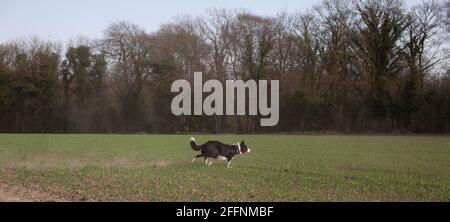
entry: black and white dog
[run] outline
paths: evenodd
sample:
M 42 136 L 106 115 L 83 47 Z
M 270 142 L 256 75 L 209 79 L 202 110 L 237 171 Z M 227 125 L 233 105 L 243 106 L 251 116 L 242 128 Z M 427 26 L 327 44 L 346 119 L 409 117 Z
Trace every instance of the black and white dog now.
M 235 156 L 242 154 L 249 153 L 252 151 L 247 147 L 244 141 L 233 145 L 229 145 L 218 141 L 209 141 L 201 145 L 197 145 L 194 137 L 191 137 L 190 145 L 193 150 L 198 151 L 202 153 L 193 158 L 192 163 L 198 158 L 204 157 L 205 161 L 205 166 L 210 166 L 213 162 L 214 159 L 226 160 L 228 162 L 227 167 L 230 168 L 231 161 L 233 160 Z

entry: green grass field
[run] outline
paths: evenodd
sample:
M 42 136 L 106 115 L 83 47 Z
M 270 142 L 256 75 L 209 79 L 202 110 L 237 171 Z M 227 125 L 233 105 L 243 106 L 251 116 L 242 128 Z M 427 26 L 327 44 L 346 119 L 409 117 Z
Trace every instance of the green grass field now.
M 19 185 L 51 193 L 57 193 L 65 196 L 92 201 L 446 201 L 450 201 L 450 137 L 404 136 L 347 136 L 243 135 L 224 135 L 220 136 L 206 135 L 196 136 L 197 142 L 202 143 L 209 139 L 215 139 L 230 143 L 239 142 L 243 137 L 252 149 L 252 153 L 240 156 L 233 161 L 232 169 L 226 168 L 226 162 L 218 161 L 208 168 L 204 167 L 202 159 L 191 164 L 191 158 L 197 153 L 188 146 L 189 136 L 141 135 L 58 135 L 2 134 L 0 138 L 0 182 Z

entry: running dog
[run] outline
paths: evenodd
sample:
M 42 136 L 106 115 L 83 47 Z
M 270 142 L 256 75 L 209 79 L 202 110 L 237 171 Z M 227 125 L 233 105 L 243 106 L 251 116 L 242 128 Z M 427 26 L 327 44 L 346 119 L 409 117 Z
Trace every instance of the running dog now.
M 249 153 L 251 152 L 250 148 L 246 146 L 244 140 L 239 143 L 231 145 L 227 144 L 217 141 L 209 141 L 201 145 L 197 145 L 194 137 L 191 137 L 190 144 L 191 148 L 195 151 L 199 151 L 202 153 L 193 158 L 192 162 L 199 158 L 205 158 L 205 166 L 210 166 L 213 162 L 213 160 L 226 160 L 228 163 L 226 167 L 231 168 L 230 164 L 234 157 L 241 154 Z

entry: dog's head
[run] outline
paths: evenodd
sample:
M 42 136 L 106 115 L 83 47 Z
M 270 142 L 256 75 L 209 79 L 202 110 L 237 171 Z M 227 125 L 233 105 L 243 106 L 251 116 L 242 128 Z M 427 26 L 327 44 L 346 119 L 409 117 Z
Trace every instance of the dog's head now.
M 244 139 L 243 141 L 239 143 L 240 147 L 241 154 L 242 153 L 250 153 L 251 151 L 251 149 L 246 145 Z

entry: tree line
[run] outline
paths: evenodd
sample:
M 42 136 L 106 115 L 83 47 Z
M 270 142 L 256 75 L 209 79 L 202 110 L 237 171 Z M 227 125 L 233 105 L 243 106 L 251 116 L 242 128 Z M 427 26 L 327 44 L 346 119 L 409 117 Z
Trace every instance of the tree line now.
M 61 132 L 164 133 L 187 132 L 240 133 L 301 132 L 394 132 L 441 133 L 450 131 L 450 72 L 449 63 L 450 1 L 431 1 L 407 8 L 401 0 L 324 0 L 321 4 L 305 12 L 290 14 L 282 11 L 275 16 L 259 16 L 245 10 L 212 9 L 197 17 L 182 16 L 167 24 L 162 25 L 158 31 L 149 33 L 139 26 L 125 21 L 116 22 L 109 25 L 100 39 L 78 38 L 65 44 L 33 38 L 0 43 L 0 132 Z M 176 95 L 170 92 L 171 83 L 179 78 L 193 82 L 193 72 L 203 72 L 203 79 L 216 79 L 223 82 L 228 79 L 280 80 L 280 123 L 275 127 L 259 127 L 257 116 L 174 116 L 170 111 L 171 100 Z

